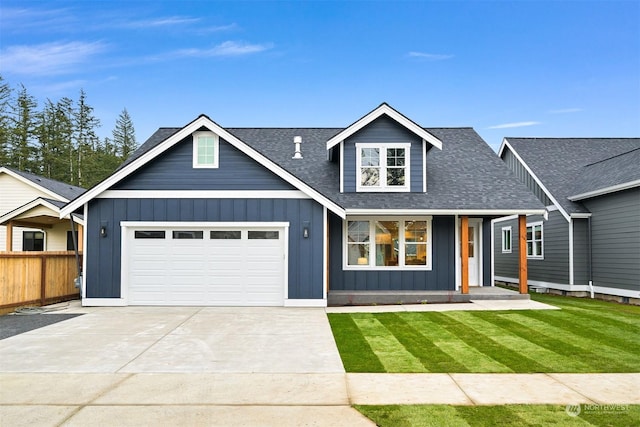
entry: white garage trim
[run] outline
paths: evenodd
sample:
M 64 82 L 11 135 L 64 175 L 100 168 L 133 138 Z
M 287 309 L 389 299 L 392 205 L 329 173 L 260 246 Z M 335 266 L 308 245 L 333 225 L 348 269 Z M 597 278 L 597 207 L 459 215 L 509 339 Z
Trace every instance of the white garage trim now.
M 150 229 L 158 230 L 203 228 L 209 230 L 230 228 L 253 229 L 277 229 L 283 232 L 282 241 L 284 255 L 282 262 L 283 287 L 282 292 L 283 298 L 282 305 L 285 305 L 288 297 L 288 258 L 289 222 L 183 222 L 129 221 L 123 221 L 120 223 L 121 229 L 121 298 L 113 301 L 114 305 L 130 305 L 130 301 L 129 288 L 131 284 L 129 280 L 130 266 L 129 261 L 132 255 L 129 249 L 130 235 L 133 229 L 139 230 Z

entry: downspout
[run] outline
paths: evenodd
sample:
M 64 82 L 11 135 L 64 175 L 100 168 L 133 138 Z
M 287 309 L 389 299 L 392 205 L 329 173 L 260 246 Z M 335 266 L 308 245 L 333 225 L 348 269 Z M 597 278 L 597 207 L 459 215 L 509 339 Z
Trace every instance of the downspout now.
M 82 279 L 82 270 L 80 260 L 75 223 L 73 218 L 73 214 L 71 212 L 70 217 L 73 243 L 76 261 L 77 273 L 77 277 L 75 280 L 75 287 L 81 289 Z M 81 290 L 80 295 L 82 299 L 82 292 Z
M 592 262 L 593 257 L 592 256 L 592 227 L 591 216 L 587 217 L 588 225 L 588 255 L 588 283 L 590 294 L 591 299 L 594 299 L 593 279 Z

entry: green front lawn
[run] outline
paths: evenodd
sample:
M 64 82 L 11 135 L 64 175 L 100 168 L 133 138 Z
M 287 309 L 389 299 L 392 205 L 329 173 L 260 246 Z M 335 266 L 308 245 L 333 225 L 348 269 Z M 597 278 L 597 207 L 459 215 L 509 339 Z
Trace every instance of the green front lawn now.
M 380 427 L 412 427 L 443 426 L 454 427 L 461 426 L 484 427 L 505 425 L 510 427 L 557 426 L 640 426 L 640 405 L 580 405 L 580 414 L 569 411 L 572 415 L 567 412 L 567 407 L 559 405 L 513 405 L 491 406 L 464 406 L 440 405 L 362 406 L 358 405 L 354 407 L 375 422 Z
M 518 373 L 547 372 L 597 373 L 602 372 L 640 372 L 640 307 L 593 300 L 533 294 L 532 299 L 562 308 L 562 310 L 476 311 L 329 314 L 329 319 L 345 368 L 347 372 L 422 372 L 457 373 L 514 372 Z

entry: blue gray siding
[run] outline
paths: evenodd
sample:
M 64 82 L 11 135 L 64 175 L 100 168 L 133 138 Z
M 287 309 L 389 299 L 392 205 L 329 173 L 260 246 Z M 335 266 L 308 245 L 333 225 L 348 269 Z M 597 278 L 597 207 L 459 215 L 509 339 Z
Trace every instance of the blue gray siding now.
M 640 189 L 635 188 L 583 201 L 584 205 L 592 212 L 593 282 L 594 286 L 610 287 L 628 290 L 640 291 Z
M 356 186 L 357 172 L 355 143 L 411 143 L 410 160 L 410 192 L 423 192 L 423 146 L 422 139 L 415 135 L 399 124 L 386 116 L 382 116 L 344 141 L 344 147 L 343 158 L 344 164 L 340 166 L 344 168 L 344 192 L 356 192 Z
M 531 175 L 519 161 L 511 151 L 508 147 L 502 154 L 502 159 L 513 172 L 520 181 L 524 183 L 545 206 L 551 206 L 553 203 L 540 186 L 539 186 Z
M 491 286 L 491 242 L 491 218 L 484 218 L 482 226 L 482 240 L 483 262 L 483 274 L 481 286 Z
M 573 250 L 574 254 L 574 285 L 587 285 L 589 280 L 589 256 L 588 223 L 588 219 L 572 219 L 574 240 Z
M 127 190 L 273 190 L 291 190 L 295 188 L 222 139 L 219 143 L 219 168 L 214 169 L 202 168 L 193 168 L 193 148 L 192 137 L 189 136 L 140 169 L 133 175 L 116 185 L 112 189 Z
M 543 259 L 528 259 L 528 280 L 564 284 L 569 284 L 569 232 L 568 223 L 559 211 L 551 211 L 547 221 L 543 221 Z M 496 223 L 494 239 L 495 263 L 494 261 L 495 275 L 515 279 L 519 277 L 519 269 L 518 260 L 519 254 L 518 241 L 519 237 L 517 219 Z M 512 226 L 512 253 L 502 254 L 501 241 L 501 227 Z M 527 218 L 527 223 L 542 221 L 542 216 L 531 216 Z
M 87 257 L 87 298 L 120 298 L 120 258 L 121 242 L 120 221 L 200 221 L 204 222 L 237 221 L 286 221 L 290 222 L 289 235 L 289 243 L 288 290 L 290 299 L 321 299 L 323 295 L 323 246 L 322 242 L 323 228 L 323 207 L 314 201 L 309 199 L 108 199 L 94 199 L 90 204 L 86 230 L 88 238 L 86 253 L 91 255 Z M 317 238 L 302 238 L 303 223 L 308 221 L 310 226 L 310 235 Z M 109 232 L 106 238 L 98 238 L 101 224 L 106 225 Z
M 455 233 L 453 216 L 434 217 L 432 223 L 432 248 L 433 246 L 432 271 L 343 271 L 343 220 L 332 214 L 329 217 L 329 226 L 330 246 L 329 250 L 330 268 L 330 280 L 329 284 L 330 290 L 351 290 L 355 291 L 370 290 L 455 290 Z

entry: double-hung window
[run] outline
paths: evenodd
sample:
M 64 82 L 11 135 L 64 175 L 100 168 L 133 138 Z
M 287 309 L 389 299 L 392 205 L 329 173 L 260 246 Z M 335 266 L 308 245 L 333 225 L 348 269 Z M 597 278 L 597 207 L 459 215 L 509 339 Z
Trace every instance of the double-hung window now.
M 362 269 L 382 269 L 386 270 L 405 269 L 431 269 L 431 219 L 427 217 L 416 217 L 414 218 L 351 218 L 346 221 L 346 256 L 345 263 L 347 268 Z
M 512 251 L 512 227 L 510 226 L 508 227 L 502 227 L 502 253 L 511 253 Z
M 356 182 L 358 191 L 409 191 L 409 160 L 410 144 L 401 143 L 393 144 L 384 144 L 356 143 L 356 150 L 357 173 Z
M 23 231 L 23 251 L 44 251 L 45 244 L 44 243 L 45 236 L 44 232 L 40 231 Z
M 219 139 L 217 135 L 211 132 L 195 132 L 193 135 L 193 168 L 218 168 L 219 154 Z
M 543 258 L 543 226 L 542 222 L 527 224 L 526 230 L 527 248 L 527 258 Z

